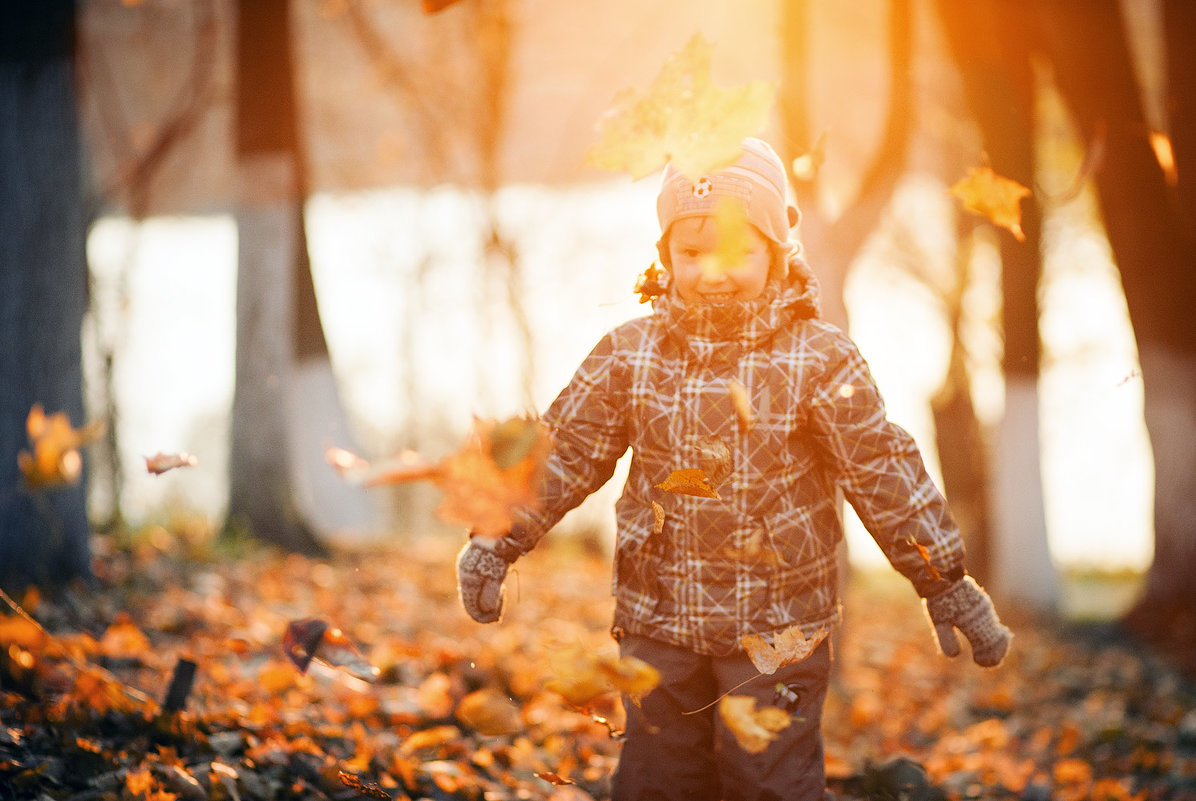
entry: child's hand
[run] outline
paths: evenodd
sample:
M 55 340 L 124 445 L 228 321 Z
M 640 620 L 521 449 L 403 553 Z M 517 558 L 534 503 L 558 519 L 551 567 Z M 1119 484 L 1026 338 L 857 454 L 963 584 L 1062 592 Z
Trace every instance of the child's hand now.
M 478 623 L 491 623 L 500 620 L 503 607 L 503 583 L 510 564 L 492 549 L 478 543 L 477 539 L 472 539 L 458 555 L 457 564 L 458 592 L 465 611 Z
M 961 650 L 954 630 L 958 628 L 970 642 L 974 661 L 981 666 L 992 667 L 1000 664 L 1009 648 L 1013 633 L 1000 622 L 990 597 L 970 576 L 966 576 L 941 593 L 925 600 L 926 610 L 938 637 L 942 652 L 949 657 L 958 656 Z

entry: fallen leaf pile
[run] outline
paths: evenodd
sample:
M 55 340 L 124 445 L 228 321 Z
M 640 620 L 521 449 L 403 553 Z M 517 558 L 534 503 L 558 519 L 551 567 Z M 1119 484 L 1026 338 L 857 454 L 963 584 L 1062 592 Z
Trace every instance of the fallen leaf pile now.
M 12 600 L 31 615 L 0 615 L 0 799 L 163 801 L 310 799 L 544 799 L 574 801 L 607 798 L 626 717 L 614 686 L 637 693 L 657 681 L 644 666 L 621 660 L 610 636 L 609 562 L 563 537 L 520 560 L 502 624 L 475 625 L 459 608 L 452 579 L 455 543 L 416 541 L 379 552 L 341 553 L 325 562 L 261 551 L 225 558 L 161 533 L 127 549 L 97 537 L 99 588 L 40 601 L 34 594 Z M 991 671 L 938 655 L 916 598 L 899 577 L 858 576 L 847 598 L 847 628 L 833 637 L 837 663 L 824 715 L 829 783 L 840 799 L 1025 798 L 1115 801 L 1196 798 L 1196 691 L 1177 671 L 1107 631 L 1046 626 L 1010 615 L 1015 647 L 1004 666 Z M 781 710 L 747 709 L 730 694 L 717 713 L 734 722 L 753 749 L 782 726 Z M 183 699 L 172 713 L 164 698 Z

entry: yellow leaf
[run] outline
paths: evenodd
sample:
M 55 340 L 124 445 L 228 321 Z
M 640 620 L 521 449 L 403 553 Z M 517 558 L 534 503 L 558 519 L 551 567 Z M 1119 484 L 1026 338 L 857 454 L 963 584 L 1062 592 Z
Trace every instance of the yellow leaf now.
M 1032 194 L 1030 190 L 1017 182 L 996 174 L 990 167 L 970 168 L 968 175 L 949 188 L 949 192 L 961 201 L 966 209 L 986 217 L 996 225 L 1006 228 L 1020 241 L 1025 241 L 1025 236 L 1020 224 L 1021 220 L 1020 200 Z
M 780 667 L 801 661 L 809 656 L 827 636 L 826 628 L 821 628 L 812 636 L 807 638 L 799 626 L 795 625 L 772 635 L 771 643 L 763 635 L 744 635 L 740 641 L 751 661 L 762 674 L 772 674 Z
M 780 732 L 790 724 L 791 719 L 788 713 L 776 707 L 768 706 L 756 710 L 756 699 L 750 696 L 726 695 L 720 701 L 718 707 L 720 716 L 739 744 L 746 751 L 753 754 L 763 752 Z
M 636 698 L 641 697 L 656 687 L 660 679 L 659 672 L 649 664 L 633 657 L 618 658 L 613 655 L 594 653 L 577 646 L 562 650 L 553 656 L 553 664 L 555 675 L 545 683 L 545 688 L 560 695 L 572 706 L 584 707 L 597 698 L 613 691 L 625 693 Z
M 599 124 L 600 140 L 587 152 L 586 163 L 603 169 L 624 170 L 637 179 L 658 170 L 670 161 L 691 180 L 731 164 L 738 156 L 741 139 L 758 133 L 767 123 L 776 90 L 772 83 L 759 81 L 724 90 L 714 85 L 710 75 L 712 45 L 696 35 L 679 51 L 669 56 L 654 82 L 645 93 L 631 88 L 620 92 Z
M 655 485 L 658 489 L 668 492 L 706 498 L 717 499 L 721 498 L 704 471 L 698 468 L 684 468 L 673 471 L 663 482 Z
M 701 258 L 701 269 L 705 278 L 713 283 L 722 275 L 741 266 L 752 246 L 752 241 L 746 212 L 740 202 L 733 198 L 724 196 L 718 199 L 713 215 L 716 237 L 714 250 Z
M 494 736 L 513 733 L 523 728 L 519 708 L 506 695 L 492 688 L 483 688 L 468 694 L 461 699 L 456 708 L 455 713 L 458 720 L 483 736 Z

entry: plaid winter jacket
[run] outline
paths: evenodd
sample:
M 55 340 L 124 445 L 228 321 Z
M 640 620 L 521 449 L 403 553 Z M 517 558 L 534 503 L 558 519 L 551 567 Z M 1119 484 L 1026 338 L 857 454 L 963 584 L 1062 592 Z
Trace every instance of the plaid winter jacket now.
M 895 568 L 908 578 L 922 596 L 932 595 L 963 575 L 961 537 L 909 434 L 889 420 L 868 367 L 849 337 L 817 316 L 817 286 L 807 267 L 794 258 L 788 282 L 770 284 L 756 301 L 689 307 L 672 292 L 655 299 L 653 314 L 626 322 L 603 337 L 543 417 L 555 437 L 541 492 L 542 507 L 523 516 L 502 544 L 515 553 L 526 552 L 562 516 L 607 481 L 628 446 L 633 452 L 628 481 L 616 505 L 615 628 L 657 638 L 706 654 L 726 655 L 737 650 L 742 635 L 771 633 L 799 624 L 806 636 L 839 623 L 836 547 L 842 536 L 836 488 L 841 490 Z M 708 465 L 711 452 L 731 457 L 714 470 L 719 500 L 667 492 L 657 487 L 675 470 Z M 745 391 L 752 412 L 749 421 L 732 399 L 734 381 Z

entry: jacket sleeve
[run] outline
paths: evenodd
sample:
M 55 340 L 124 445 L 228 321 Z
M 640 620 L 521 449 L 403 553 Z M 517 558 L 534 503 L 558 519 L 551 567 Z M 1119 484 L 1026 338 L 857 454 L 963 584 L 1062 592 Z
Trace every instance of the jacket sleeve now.
M 626 404 L 622 401 L 625 371 L 616 358 L 613 333 L 608 333 L 595 347 L 578 368 L 571 380 L 549 407 L 542 418 L 552 433 L 553 447 L 546 460 L 536 508 L 523 510 L 504 542 L 518 553 L 525 553 L 533 548 L 540 538 L 568 512 L 608 481 L 613 474 L 618 460 L 628 447 Z
M 895 569 L 910 580 L 919 594 L 929 598 L 964 576 L 964 551 L 962 539 L 945 499 L 928 474 L 919 449 L 909 433 L 887 419 L 884 404 L 867 365 L 857 348 L 845 335 L 838 334 L 833 357 L 812 387 L 810 420 L 813 437 L 822 456 L 829 462 L 839 486 L 867 529 Z

